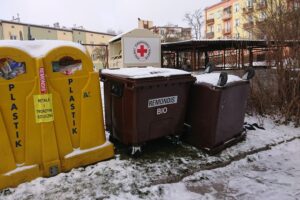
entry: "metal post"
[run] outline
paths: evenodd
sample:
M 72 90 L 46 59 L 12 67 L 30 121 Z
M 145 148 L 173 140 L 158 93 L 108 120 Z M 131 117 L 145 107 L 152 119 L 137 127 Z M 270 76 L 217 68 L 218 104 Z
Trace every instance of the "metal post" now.
M 179 68 L 179 53 L 177 49 L 176 54 L 176 68 Z
M 249 48 L 249 66 L 252 67 L 253 67 L 253 49 L 251 48 Z
M 225 53 L 226 55 L 226 50 L 224 48 L 223 53 L 223 69 L 225 69 L 226 60 L 226 56 Z
M 242 68 L 244 68 L 244 49 L 241 49 L 242 52 L 241 53 L 242 64 Z
M 205 68 L 209 62 L 209 56 L 207 51 L 205 51 Z

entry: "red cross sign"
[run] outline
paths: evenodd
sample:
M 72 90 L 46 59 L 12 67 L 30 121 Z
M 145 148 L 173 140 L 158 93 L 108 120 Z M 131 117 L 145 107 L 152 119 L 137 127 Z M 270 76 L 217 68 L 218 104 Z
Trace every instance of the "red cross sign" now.
M 145 45 L 140 45 L 137 50 L 137 53 L 139 53 L 141 57 L 144 57 L 144 54 L 148 52 L 148 49 L 143 46 Z
M 144 61 L 148 60 L 148 59 L 151 54 L 151 48 L 149 44 L 145 41 L 138 41 L 134 46 L 134 55 L 136 59 L 140 61 Z

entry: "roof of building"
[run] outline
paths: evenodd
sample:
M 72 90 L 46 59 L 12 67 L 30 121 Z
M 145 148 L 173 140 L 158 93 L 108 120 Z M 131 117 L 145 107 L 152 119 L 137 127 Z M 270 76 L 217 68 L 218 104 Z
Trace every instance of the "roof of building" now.
M 205 51 L 225 50 L 228 49 L 238 49 L 259 48 L 264 48 L 270 46 L 270 45 L 275 46 L 281 45 L 292 46 L 296 44 L 298 45 L 300 44 L 300 40 L 296 40 L 274 41 L 260 40 L 240 39 L 202 39 L 198 40 L 187 40 L 183 41 L 171 42 L 162 43 L 162 50 L 166 51 L 187 50 L 195 49 Z
M 73 31 L 87 32 L 90 33 L 99 34 L 113 36 L 117 36 L 114 34 L 107 33 L 94 31 L 89 30 L 76 28 L 72 28 Z
M 27 23 L 18 22 L 14 21 L 2 20 L 0 20 L 0 23 L 6 23 L 18 25 L 28 26 L 42 28 L 55 30 L 64 31 L 72 32 L 72 30 L 70 29 L 64 28 L 52 27 L 43 25 L 39 25 Z
M 257 40 L 237 39 L 219 39 L 215 40 L 209 39 L 202 39 L 200 40 L 189 40 L 173 42 L 162 43 L 162 49 L 165 50 L 185 50 L 193 48 L 195 48 L 199 50 L 206 50 L 211 51 L 216 50 L 233 49 L 244 48 L 267 47 L 267 41 L 263 40 Z
M 0 20 L 0 24 L 3 23 L 7 23 L 11 24 L 27 26 L 34 27 L 49 29 L 61 31 L 66 31 L 70 32 L 74 31 L 78 31 L 91 33 L 105 35 L 114 36 L 116 35 L 102 32 L 93 31 L 82 29 L 74 28 L 70 29 L 66 28 L 50 27 L 50 26 L 39 25 L 27 23 L 18 22 L 14 21 L 2 20 Z
M 140 37 L 138 36 L 143 37 L 155 37 L 160 38 L 160 36 L 147 29 L 134 29 L 129 31 L 128 31 L 118 35 L 109 40 L 109 43 L 117 41 L 122 39 L 122 37 Z
M 175 26 L 153 26 L 148 29 L 161 28 L 174 28 L 187 29 L 193 29 L 191 27 L 187 27 Z
M 231 0 L 225 0 L 223 1 L 219 1 L 221 2 L 217 3 L 205 8 L 204 10 L 209 10 L 216 7 L 217 6 L 221 5 L 222 4 L 226 4 Z

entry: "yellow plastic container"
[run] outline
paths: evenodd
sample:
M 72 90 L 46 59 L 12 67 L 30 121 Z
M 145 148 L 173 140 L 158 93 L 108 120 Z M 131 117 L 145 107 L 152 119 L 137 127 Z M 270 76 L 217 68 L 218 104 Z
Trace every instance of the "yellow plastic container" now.
M 53 122 L 44 123 L 40 124 L 35 122 L 34 100 L 34 96 L 39 94 L 39 88 L 37 72 L 37 67 L 43 62 L 39 59 L 36 59 L 27 53 L 19 49 L 11 47 L 0 46 L 0 123 L 0 189 L 15 186 L 20 183 L 31 180 L 40 176 L 49 176 L 56 175 L 60 170 L 60 163 Z
M 66 45 L 62 42 L 52 41 L 0 42 L 0 159 L 0 189 L 14 186 L 41 176 L 52 176 L 64 171 L 68 171 L 75 167 L 91 164 L 114 156 L 113 145 L 106 141 L 102 113 L 102 106 L 100 98 L 100 90 L 98 73 L 93 72 L 93 65 L 87 53 L 74 45 Z
M 78 48 L 63 46 L 52 50 L 45 56 L 44 60 L 45 72 L 47 76 L 47 83 L 49 90 L 53 97 L 54 121 L 56 135 L 61 163 L 61 167 L 63 171 L 67 171 L 75 167 L 86 165 L 110 158 L 114 156 L 113 146 L 110 142 L 106 141 L 103 121 L 102 106 L 100 95 L 99 74 L 93 71 L 93 65 L 89 56 Z

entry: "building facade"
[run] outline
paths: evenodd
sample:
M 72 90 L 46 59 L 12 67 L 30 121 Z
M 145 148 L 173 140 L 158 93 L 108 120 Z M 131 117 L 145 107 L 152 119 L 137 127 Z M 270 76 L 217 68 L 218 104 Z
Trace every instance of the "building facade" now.
M 224 39 L 229 38 L 240 39 L 238 38 L 247 39 L 264 39 L 264 34 L 254 34 L 255 26 L 261 22 L 266 18 L 271 7 L 277 6 L 279 2 L 286 5 L 288 7 L 299 8 L 300 2 L 299 0 L 222 0 L 222 1 L 205 9 L 205 34 L 207 39 Z
M 108 41 L 115 36 L 111 34 L 93 31 L 86 30 L 81 28 L 76 28 L 68 29 L 65 27 L 60 27 L 58 23 L 57 23 L 52 27 L 46 25 L 44 26 L 40 25 L 30 24 L 13 21 L 0 20 L 0 40 L 60 40 L 71 41 L 79 43 L 85 45 L 88 51 L 92 58 L 94 65 L 97 69 L 105 67 L 107 64 L 107 59 L 103 57 L 107 56 L 107 49 Z M 99 55 L 99 52 L 106 55 L 102 56 L 95 56 L 96 54 Z M 105 49 L 105 51 L 102 50 Z
M 192 39 L 192 30 L 191 28 L 187 28 L 176 26 L 178 25 L 170 26 L 154 26 L 152 21 L 146 20 L 141 20 L 139 17 L 138 22 L 138 28 L 143 29 L 148 29 L 155 33 L 160 35 L 161 37 L 161 42 L 166 42 L 179 41 L 188 40 Z

